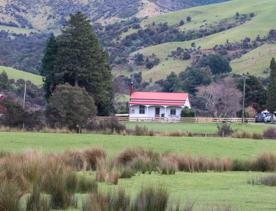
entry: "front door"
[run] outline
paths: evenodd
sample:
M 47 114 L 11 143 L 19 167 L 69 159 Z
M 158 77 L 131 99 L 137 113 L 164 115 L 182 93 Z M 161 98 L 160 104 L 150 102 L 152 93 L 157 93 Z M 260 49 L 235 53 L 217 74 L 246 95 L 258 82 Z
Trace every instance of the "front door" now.
M 155 115 L 156 117 L 160 117 L 160 107 L 156 107 L 155 110 Z

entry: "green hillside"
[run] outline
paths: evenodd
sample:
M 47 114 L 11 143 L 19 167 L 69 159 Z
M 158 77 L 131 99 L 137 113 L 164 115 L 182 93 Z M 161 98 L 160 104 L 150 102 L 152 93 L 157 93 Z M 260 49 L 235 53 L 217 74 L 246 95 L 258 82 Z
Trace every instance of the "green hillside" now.
M 235 72 L 240 74 L 248 72 L 257 76 L 268 76 L 269 71 L 268 70 L 271 59 L 271 57 L 276 57 L 276 44 L 266 44 L 246 54 L 240 58 L 232 61 L 231 64 L 232 67 Z
M 184 66 L 179 66 L 179 63 L 174 63 L 171 58 L 167 58 L 170 53 L 178 47 L 186 48 L 190 48 L 192 43 L 196 43 L 196 47 L 211 48 L 218 44 L 223 44 L 228 40 L 231 42 L 239 41 L 247 37 L 254 39 L 259 35 L 263 36 L 267 35 L 270 29 L 276 28 L 275 22 L 276 16 L 276 4 L 275 0 L 233 0 L 228 2 L 212 5 L 197 7 L 167 14 L 148 19 L 143 22 L 144 27 L 145 26 L 153 22 L 159 23 L 160 22 L 167 22 L 170 24 L 177 24 L 180 20 L 184 19 L 188 16 L 192 16 L 192 21 L 182 26 L 182 30 L 194 29 L 198 29 L 202 26 L 208 24 L 215 24 L 223 19 L 233 17 L 238 12 L 241 14 L 255 13 L 256 15 L 252 20 L 231 29 L 218 33 L 199 39 L 186 42 L 171 42 L 145 48 L 139 51 L 145 55 L 155 54 L 161 59 L 161 63 L 154 68 L 161 71 L 155 71 L 154 74 L 157 78 L 160 74 L 165 75 L 162 71 L 165 66 L 168 74 L 175 69 L 185 69 L 187 62 L 182 64 Z M 264 46 L 263 46 L 238 60 L 233 62 L 234 72 L 251 72 L 258 75 L 263 75 L 263 70 L 272 56 L 276 56 L 275 50 L 269 50 Z M 249 61 L 255 53 L 256 58 L 260 58 L 260 64 L 257 59 L 257 63 Z M 144 72 L 145 76 L 150 74 L 146 72 Z
M 4 70 L 7 73 L 9 78 L 12 79 L 19 80 L 17 79 L 22 79 L 31 81 L 34 84 L 39 86 L 42 85 L 42 78 L 41 76 L 26 72 L 22 71 L 12 68 L 8 67 L 0 66 L 0 72 L 1 74 Z

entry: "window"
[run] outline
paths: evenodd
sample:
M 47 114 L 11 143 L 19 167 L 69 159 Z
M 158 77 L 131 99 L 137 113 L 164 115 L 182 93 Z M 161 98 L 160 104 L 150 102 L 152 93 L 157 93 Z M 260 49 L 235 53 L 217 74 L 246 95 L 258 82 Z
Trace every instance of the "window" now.
M 171 108 L 170 111 L 170 115 L 176 115 L 176 108 Z
M 139 107 L 139 114 L 145 114 L 145 106 L 141 105 Z

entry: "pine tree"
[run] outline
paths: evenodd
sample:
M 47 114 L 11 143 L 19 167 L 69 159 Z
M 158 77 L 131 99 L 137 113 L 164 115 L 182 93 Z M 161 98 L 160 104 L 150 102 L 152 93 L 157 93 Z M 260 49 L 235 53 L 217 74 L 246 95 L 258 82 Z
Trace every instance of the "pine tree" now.
M 42 60 L 42 65 L 40 71 L 41 74 L 44 78 L 44 89 L 46 94 L 45 95 L 47 99 L 49 98 L 55 87 L 57 83 L 57 78 L 55 75 L 54 65 L 55 65 L 57 50 L 57 44 L 55 36 L 52 33 L 50 37 L 48 40 L 46 47 L 44 51 L 44 56 Z
M 50 71 L 46 64 L 46 74 L 49 75 L 45 77 L 45 85 L 46 93 L 48 87 L 49 93 L 53 92 L 55 87 L 59 84 L 63 84 L 68 83 L 72 86 L 77 86 L 84 87 L 89 94 L 93 95 L 98 111 L 98 115 L 109 115 L 112 111 L 112 79 L 111 70 L 107 62 L 107 55 L 101 48 L 98 40 L 96 36 L 93 32 L 89 21 L 86 16 L 79 12 L 70 16 L 69 20 L 64 27 L 61 34 L 56 38 L 57 46 L 57 50 L 53 67 L 53 71 Z M 44 59 L 46 58 L 47 48 L 49 48 L 49 41 L 48 43 Z M 53 73 L 52 77 L 50 73 Z M 49 81 L 46 81 L 48 77 Z
M 267 106 L 269 111 L 271 112 L 275 112 L 276 110 L 276 63 L 274 57 L 271 62 L 270 68 L 271 70 L 269 79 L 269 83 L 267 91 Z

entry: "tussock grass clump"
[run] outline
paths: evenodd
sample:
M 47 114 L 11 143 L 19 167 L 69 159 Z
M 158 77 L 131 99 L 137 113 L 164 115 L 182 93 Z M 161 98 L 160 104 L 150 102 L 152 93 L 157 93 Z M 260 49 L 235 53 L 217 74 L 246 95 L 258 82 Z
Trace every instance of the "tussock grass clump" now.
M 125 165 L 132 162 L 135 159 L 139 157 L 146 157 L 152 160 L 158 160 L 159 158 L 159 154 L 154 152 L 150 150 L 148 150 L 141 148 L 127 148 L 118 155 L 117 160 L 119 164 Z
M 274 154 L 268 153 L 264 153 L 255 159 L 252 163 L 252 170 L 257 171 L 267 172 L 271 172 L 276 170 L 276 155 Z
M 83 152 L 81 151 L 65 151 L 61 156 L 62 159 L 66 165 L 70 166 L 74 169 L 78 171 L 84 170 L 88 169 L 87 168 L 88 163 L 87 165 L 86 157 L 85 157 Z
M 276 175 L 274 174 L 270 174 L 272 175 L 268 175 L 257 177 L 250 177 L 247 182 L 248 184 L 255 185 L 259 185 L 274 186 L 272 187 L 276 186 Z
M 66 167 L 64 163 L 61 159 L 57 158 L 53 158 L 48 160 L 45 166 L 46 166 L 48 170 L 44 173 L 42 180 L 42 189 L 47 193 L 51 195 L 51 207 L 55 209 L 65 209 L 72 205 L 74 201 L 73 195 L 72 193 L 77 186 L 77 184 L 73 184 L 72 181 L 75 183 L 78 181 L 74 179 L 72 179 L 72 174 L 74 174 L 70 168 Z
M 113 162 L 110 160 L 104 159 L 102 159 L 98 161 L 97 165 L 96 176 L 96 180 L 100 182 L 106 182 L 110 184 L 118 184 L 118 182 L 120 175 L 118 167 L 115 166 L 114 162 Z
M 218 131 L 218 135 L 222 137 L 232 136 L 230 135 L 232 135 L 234 131 L 232 129 L 230 124 L 225 122 L 221 124 L 219 124 L 217 125 Z
M 267 139 L 276 139 L 276 128 L 270 128 L 266 130 L 265 130 L 263 134 L 263 137 Z
M 128 167 L 120 167 L 120 178 L 130 178 L 135 175 L 135 172 L 132 168 Z
M 84 193 L 97 192 L 98 188 L 97 182 L 93 179 L 89 177 L 82 175 L 83 176 L 78 177 L 78 186 L 77 191 L 80 193 Z
M 111 193 L 110 192 L 105 194 L 98 192 L 92 193 L 84 200 L 82 210 L 85 211 L 119 211 L 117 210 L 124 211 L 163 211 L 167 210 L 172 211 L 177 211 L 184 210 L 180 208 L 179 203 L 175 203 L 172 207 L 168 203 L 169 195 L 167 191 L 163 188 L 143 187 L 134 200 L 130 201 L 130 196 L 126 194 L 124 190 L 121 190 Z M 183 209 L 186 210 L 193 210 L 191 209 Z
M 85 211 L 118 211 L 116 210 L 125 211 L 131 211 L 130 206 L 130 199 L 128 195 L 122 190 L 117 191 L 119 192 L 104 194 L 99 192 L 90 194 L 87 199 L 83 202 L 83 206 L 82 210 Z
M 234 138 L 245 139 L 254 139 L 259 140 L 263 139 L 263 135 L 261 134 L 255 133 L 251 133 L 243 131 L 236 131 L 236 132 L 232 134 L 233 139 Z
M 151 210 L 160 211 L 164 211 L 167 209 L 168 205 L 169 194 L 168 193 L 164 188 L 160 188 L 144 187 L 146 188 L 142 188 L 142 189 L 134 201 L 132 208 L 133 211 L 143 211 L 141 210 L 148 211 L 153 211 Z
M 248 171 L 252 170 L 252 163 L 251 161 L 235 160 L 234 159 L 232 167 L 232 171 Z
M 1 181 L 0 186 L 0 210 L 7 211 L 18 211 L 19 209 L 19 202 L 21 195 L 22 197 L 22 192 L 21 192 L 16 184 L 11 182 L 5 181 Z
M 49 197 L 47 197 L 41 193 L 40 185 L 37 184 L 33 186 L 33 190 L 30 196 L 28 197 L 27 202 L 26 211 L 48 211 L 50 210 Z
M 157 133 L 153 131 L 148 129 L 146 126 L 140 126 L 136 125 L 133 132 L 133 135 L 138 136 L 153 136 Z
M 260 181 L 260 185 L 261 184 L 269 186 L 276 186 L 276 175 L 271 175 L 267 176 L 261 177 L 259 181 Z
M 7 180 L 7 181 L 15 183 L 22 191 L 29 191 L 32 183 L 33 183 L 39 178 L 43 171 L 42 172 L 43 164 L 43 160 L 41 154 L 37 152 L 33 151 L 28 151 L 24 153 L 20 155 L 21 154 L 12 154 L 14 153 L 9 154 L 1 159 L 0 164 L 1 168 L 0 169 L 0 180 Z
M 168 157 L 162 157 L 160 160 L 159 166 L 159 170 L 161 174 L 172 175 L 170 174 L 175 174 L 175 173 L 178 169 L 177 163 L 173 160 Z
M 165 154 L 162 156 L 166 158 L 170 161 L 171 165 L 176 166 L 178 171 L 193 172 L 205 172 L 209 170 L 212 171 L 227 171 L 232 169 L 232 161 L 228 159 L 216 159 L 198 158 L 194 158 L 191 156 L 189 156 L 177 155 L 173 153 L 168 153 L 170 154 Z
M 84 155 L 88 165 L 87 167 L 88 167 L 87 169 L 95 170 L 97 166 L 97 161 L 103 159 L 107 158 L 106 157 L 106 155 L 105 151 L 99 148 L 91 148 L 93 149 L 88 149 L 84 151 Z

